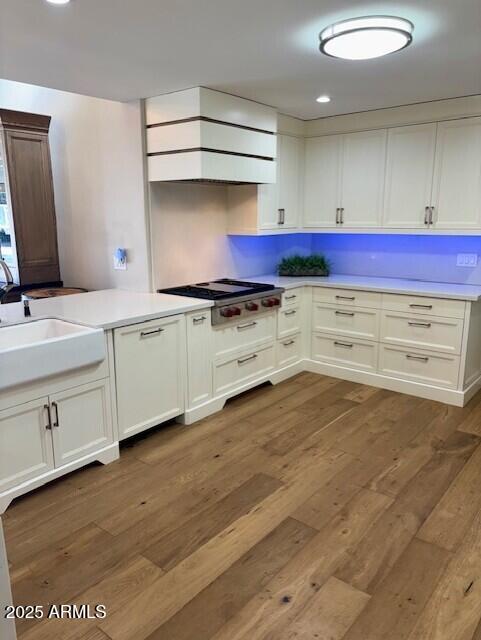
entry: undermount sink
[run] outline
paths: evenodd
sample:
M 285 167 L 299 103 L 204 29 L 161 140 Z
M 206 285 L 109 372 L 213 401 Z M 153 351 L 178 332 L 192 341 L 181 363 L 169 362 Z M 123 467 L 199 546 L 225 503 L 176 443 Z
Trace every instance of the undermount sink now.
M 17 325 L 0 327 L 0 391 L 10 387 L 34 381 L 44 377 L 56 375 L 102 361 L 107 357 L 103 329 L 96 329 L 56 319 L 40 319 Z

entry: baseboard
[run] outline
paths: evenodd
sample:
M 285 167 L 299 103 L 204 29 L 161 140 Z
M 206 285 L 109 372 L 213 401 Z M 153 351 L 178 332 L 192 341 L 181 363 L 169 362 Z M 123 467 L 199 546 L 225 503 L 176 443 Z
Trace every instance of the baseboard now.
M 63 466 L 49 471 L 40 476 L 27 481 L 10 489 L 0 493 L 0 514 L 4 513 L 7 508 L 13 499 L 37 488 L 53 480 L 80 468 L 94 461 L 98 461 L 103 464 L 107 464 L 119 458 L 119 443 L 115 442 L 102 449 Z
M 437 387 L 389 377 L 378 374 L 320 362 L 312 360 L 305 360 L 304 363 L 305 370 L 319 374 L 360 383 L 414 396 L 437 401 L 456 406 L 463 407 L 467 401 L 465 392 L 457 390 Z
M 465 389 L 463 393 L 464 395 L 464 404 L 466 404 L 481 388 L 481 376 L 476 379 Z

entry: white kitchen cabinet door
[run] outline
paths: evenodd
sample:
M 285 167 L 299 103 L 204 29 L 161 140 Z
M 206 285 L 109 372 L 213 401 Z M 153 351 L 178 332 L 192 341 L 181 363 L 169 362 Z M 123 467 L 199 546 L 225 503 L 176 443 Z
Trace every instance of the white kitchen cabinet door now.
M 46 397 L 19 405 L 13 408 L 0 411 L 0 493 L 31 479 L 40 476 L 54 468 L 54 461 L 51 432 L 48 416 L 48 401 Z
M 395 128 L 388 130 L 386 173 L 384 207 L 384 226 L 395 228 L 427 228 L 429 220 L 429 213 L 427 209 L 431 204 L 431 199 L 436 139 L 436 124 L 423 124 Z
M 295 228 L 299 226 L 301 203 L 302 203 L 301 190 L 301 183 L 303 159 L 303 140 L 293 136 L 283 135 L 278 135 L 278 185 L 277 183 L 278 196 L 277 206 L 282 228 Z
M 432 203 L 433 207 L 433 228 L 464 229 L 481 228 L 481 117 L 476 117 L 439 123 L 437 140 Z
M 336 228 L 338 217 L 338 210 L 340 206 L 340 167 L 343 136 L 335 135 L 306 139 L 304 162 L 305 169 L 304 190 L 304 226 L 309 228 L 330 227 Z
M 386 149 L 386 130 L 376 130 L 344 135 L 342 149 L 341 190 L 341 228 L 381 227 Z
M 299 225 L 301 205 L 301 188 L 303 153 L 303 140 L 290 135 L 277 135 L 277 176 L 275 185 L 258 185 L 258 202 L 259 220 L 258 225 L 261 230 L 288 229 L 297 228 Z
M 110 401 L 110 389 L 108 380 L 104 379 L 61 392 L 50 396 L 54 450 L 55 466 L 59 467 L 79 459 L 101 449 L 113 442 L 112 423 Z
M 184 316 L 178 315 L 114 330 L 114 340 L 116 371 L 118 419 L 121 439 L 162 423 L 167 420 L 182 414 L 185 408 L 184 395 L 185 361 L 185 325 Z
M 210 313 L 210 309 L 192 313 L 186 315 L 187 331 L 187 342 L 188 402 L 189 408 L 199 405 L 209 400 L 212 396 L 212 331 Z

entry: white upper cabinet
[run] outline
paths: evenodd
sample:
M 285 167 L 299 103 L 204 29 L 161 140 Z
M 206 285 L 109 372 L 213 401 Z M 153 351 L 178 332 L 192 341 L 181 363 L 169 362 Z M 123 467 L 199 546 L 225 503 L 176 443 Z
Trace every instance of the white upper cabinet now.
M 299 226 L 302 200 L 301 182 L 303 158 L 303 140 L 296 137 L 285 135 L 278 135 L 278 173 L 276 189 L 277 191 L 277 201 L 278 217 L 277 222 L 281 222 L 283 228 L 295 228 Z
M 388 130 L 386 174 L 384 205 L 384 226 L 399 228 L 416 228 L 427 227 L 429 223 L 429 206 L 431 206 L 431 197 L 436 139 L 436 124 L 423 124 L 395 128 Z
M 300 225 L 302 205 L 302 181 L 304 146 L 304 140 L 295 136 L 280 134 L 277 138 L 277 173 L 276 184 L 246 185 L 228 187 L 228 233 L 235 234 L 253 234 L 276 231 L 280 232 L 297 229 Z
M 438 123 L 438 129 L 432 201 L 433 210 L 432 223 L 434 228 L 460 229 L 481 228 L 481 117 L 476 117 Z
M 376 130 L 351 134 L 343 136 L 342 149 L 340 224 L 344 227 L 377 227 L 381 225 L 382 214 L 386 145 L 386 130 Z
M 335 135 L 316 138 L 307 139 L 305 150 L 304 208 L 304 227 L 335 227 L 339 219 L 341 175 L 342 136 Z

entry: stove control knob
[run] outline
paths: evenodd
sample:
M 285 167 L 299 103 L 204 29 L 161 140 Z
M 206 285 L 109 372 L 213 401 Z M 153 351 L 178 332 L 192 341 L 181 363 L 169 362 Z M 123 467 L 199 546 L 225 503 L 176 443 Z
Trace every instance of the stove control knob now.
M 233 316 L 234 315 L 233 312 L 232 308 L 228 307 L 227 307 L 220 309 L 220 314 L 221 316 L 229 318 Z
M 274 299 L 272 298 L 267 298 L 262 300 L 262 305 L 269 308 L 274 306 Z
M 273 306 L 279 306 L 280 304 L 280 299 L 278 298 L 273 298 Z
M 257 311 L 259 307 L 257 303 L 253 302 L 248 302 L 245 304 L 245 308 L 249 311 Z
M 232 307 L 231 309 L 232 311 L 232 316 L 241 315 L 241 309 L 238 307 Z

